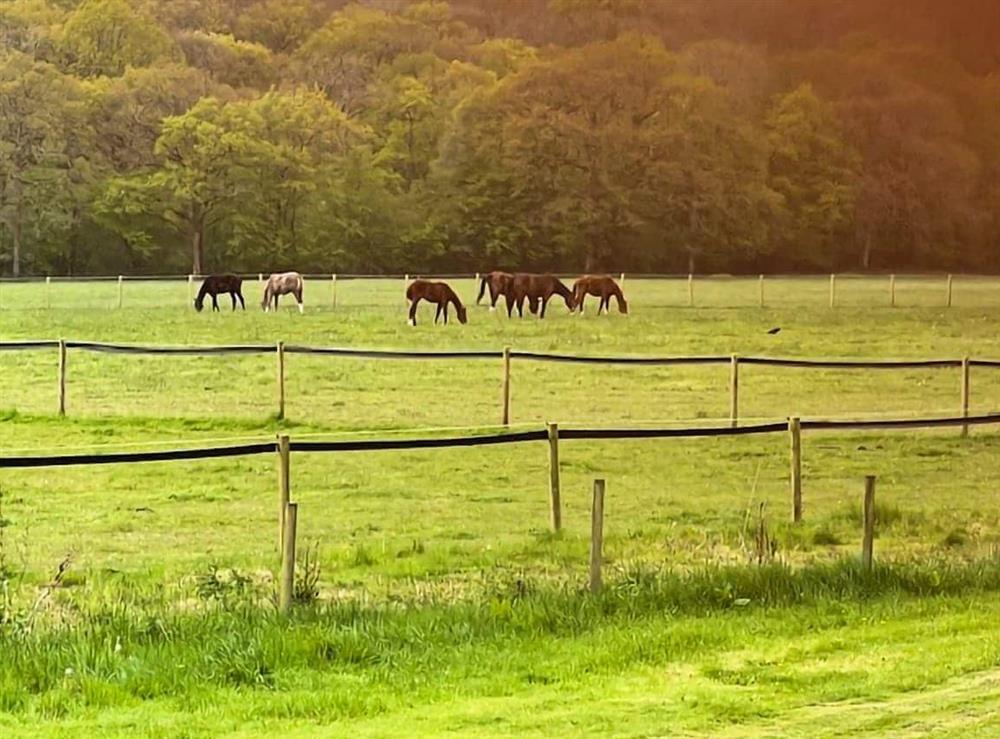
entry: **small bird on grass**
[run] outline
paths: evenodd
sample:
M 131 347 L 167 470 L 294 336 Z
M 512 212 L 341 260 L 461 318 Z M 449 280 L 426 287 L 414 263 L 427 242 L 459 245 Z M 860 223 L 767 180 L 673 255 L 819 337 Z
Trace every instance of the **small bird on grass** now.
M 766 332 L 770 335 L 774 335 L 778 334 L 781 330 L 781 328 L 779 327 L 774 327 Z

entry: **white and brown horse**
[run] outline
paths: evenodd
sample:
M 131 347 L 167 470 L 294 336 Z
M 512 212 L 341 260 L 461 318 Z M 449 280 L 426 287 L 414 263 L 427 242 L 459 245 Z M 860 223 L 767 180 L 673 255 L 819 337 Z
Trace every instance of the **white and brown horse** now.
M 300 314 L 304 312 L 303 295 L 304 280 L 298 272 L 272 273 L 268 278 L 265 286 L 261 305 L 265 312 L 273 308 L 277 312 L 279 296 L 289 294 L 295 296 Z

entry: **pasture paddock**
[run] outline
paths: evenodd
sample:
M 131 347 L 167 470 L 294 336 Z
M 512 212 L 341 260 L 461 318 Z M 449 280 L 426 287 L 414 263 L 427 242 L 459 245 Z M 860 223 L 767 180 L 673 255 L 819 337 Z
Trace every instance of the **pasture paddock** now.
M 694 552 L 730 558 L 751 499 L 766 500 L 780 523 L 788 517 L 788 439 L 774 438 L 579 443 L 562 452 L 566 538 L 543 546 L 537 540 L 548 527 L 546 455 L 542 447 L 382 454 L 376 466 L 361 454 L 296 464 L 301 538 L 321 540 L 333 571 L 366 581 L 457 572 L 498 558 L 550 567 L 586 537 L 580 492 L 598 475 L 612 480 L 606 548 L 613 557 L 691 558 L 689 536 L 700 541 Z M 945 307 L 801 307 L 824 282 L 800 281 L 796 307 L 697 308 L 657 306 L 668 285 L 629 276 L 630 316 L 573 316 L 555 306 L 545 321 L 507 319 L 473 304 L 478 285 L 468 279 L 458 290 L 470 305 L 469 325 L 407 327 L 398 281 L 339 282 L 338 308 L 319 306 L 302 317 L 295 312 L 198 315 L 188 307 L 110 310 L 85 293 L 77 309 L 0 310 L 0 328 L 6 340 L 62 336 L 117 342 L 189 344 L 275 343 L 432 349 L 516 349 L 589 354 L 719 354 L 869 357 L 1000 357 L 1000 340 L 989 308 Z M 295 436 L 449 427 L 483 427 L 498 423 L 503 390 L 501 361 L 382 361 L 286 354 L 285 423 L 275 419 L 274 356 L 124 356 L 70 351 L 65 421 L 54 416 L 58 352 L 0 353 L 8 420 L 0 425 L 3 449 L 189 442 L 225 437 L 272 439 L 281 428 Z M 97 567 L 180 572 L 213 558 L 250 565 L 267 560 L 255 532 L 273 526 L 270 460 L 219 460 L 184 464 L 183 476 L 168 465 L 4 473 L 3 482 L 15 514 L 33 512 L 32 558 L 39 573 L 71 541 L 81 542 L 81 559 Z M 980 522 L 973 544 L 988 548 L 995 537 L 993 432 L 986 426 L 964 443 L 955 430 L 881 433 L 808 433 L 804 442 L 806 531 L 830 526 L 847 545 L 859 536 L 847 519 L 859 478 L 872 471 L 880 476 L 880 499 L 905 511 L 892 535 L 902 551 L 936 545 L 952 529 Z M 547 364 L 514 360 L 510 391 L 512 424 L 634 425 L 650 419 L 717 423 L 729 418 L 729 366 L 636 367 Z M 956 415 L 961 411 L 961 371 L 955 368 L 871 372 L 740 366 L 740 421 L 791 416 Z M 973 368 L 969 412 L 974 415 L 1000 409 L 1000 371 Z M 789 531 L 791 549 L 804 548 L 803 559 L 829 555 L 800 531 Z M 759 285 L 751 280 L 732 283 L 735 304 L 742 288 L 752 301 Z M 69 532 L 59 526 L 86 510 L 88 524 Z M 148 283 L 149 290 L 186 290 L 186 284 Z M 898 278 L 897 303 L 905 301 L 907 281 Z M 947 491 L 954 486 L 963 491 L 959 506 Z M 397 558 L 417 541 L 417 552 Z
M 136 624 L 116 614 L 94 618 L 95 650 L 70 641 L 52 657 L 58 683 L 39 697 L 25 696 L 23 673 L 0 667 L 0 733 L 34 732 L 125 735 L 139 722 L 164 733 L 220 734 L 250 714 L 261 731 L 315 733 L 318 723 L 358 735 L 476 731 L 542 736 L 567 723 L 563 707 L 573 702 L 575 729 L 599 734 L 614 720 L 627 733 L 707 732 L 731 728 L 814 727 L 829 718 L 806 707 L 858 698 L 885 701 L 837 718 L 858 733 L 903 727 L 911 691 L 921 691 L 921 727 L 937 727 L 932 709 L 986 711 L 1000 702 L 973 674 L 999 665 L 995 594 L 951 590 L 943 597 L 757 608 L 756 590 L 746 611 L 674 612 L 668 603 L 633 617 L 631 590 L 647 593 L 643 571 L 748 563 L 760 502 L 781 560 L 808 567 L 859 555 L 864 475 L 878 474 L 876 563 L 898 559 L 928 563 L 928 583 L 953 563 L 988 555 L 1000 545 L 997 434 L 979 426 L 963 439 L 957 430 L 803 433 L 802 524 L 789 521 L 789 436 L 570 442 L 560 446 L 561 532 L 551 534 L 549 444 L 415 451 L 292 455 L 290 484 L 301 547 L 317 544 L 324 596 L 413 602 L 408 621 L 392 632 L 385 611 L 332 617 L 306 616 L 296 626 L 218 621 L 211 639 L 155 611 L 162 595 L 128 595 Z M 195 314 L 185 283 L 123 283 L 123 309 L 116 309 L 118 283 L 50 285 L 52 306 L 6 307 L 18 285 L 0 284 L 0 335 L 4 340 L 50 338 L 157 344 L 275 343 L 427 349 L 515 349 L 588 354 L 723 354 L 819 357 L 1000 357 L 999 292 L 955 279 L 953 307 L 939 306 L 941 281 L 896 280 L 896 308 L 888 306 L 887 284 L 859 283 L 857 305 L 840 277 L 837 309 L 828 309 L 826 279 L 767 283 L 761 309 L 758 280 L 694 283 L 697 308 L 685 308 L 687 281 L 657 282 L 627 276 L 630 316 L 571 316 L 555 304 L 546 319 L 509 320 L 474 304 L 474 281 L 455 284 L 470 309 L 469 325 L 407 327 L 400 279 L 365 282 L 337 279 L 337 307 L 322 302 L 323 287 L 307 277 L 308 312 Z M 424 435 L 423 427 L 496 424 L 503 380 L 499 361 L 420 363 L 286 354 L 286 420 L 275 419 L 275 356 L 145 357 L 68 352 L 67 418 L 55 412 L 59 352 L 0 353 L 2 454 L 127 450 L 258 440 Z M 5 541 L 34 584 L 48 581 L 56 563 L 72 552 L 71 583 L 57 600 L 76 603 L 161 587 L 190 598 L 193 578 L 214 563 L 254 574 L 277 565 L 275 458 L 263 457 L 0 471 Z M 510 385 L 512 424 L 633 425 L 649 418 L 728 422 L 730 367 L 623 367 L 515 362 Z M 763 417 L 961 412 L 959 368 L 872 372 L 740 366 L 740 422 Z M 547 616 L 536 599 L 520 612 L 516 592 L 586 583 L 594 478 L 607 478 L 603 548 L 606 599 L 624 598 L 621 617 L 570 596 Z M 971 369 L 971 414 L 1000 409 L 1000 371 Z M 221 683 L 215 674 L 243 664 L 267 666 L 273 690 Z M 202 656 L 155 644 L 144 657 L 140 634 L 157 622 Z M 738 576 L 721 575 L 703 587 L 730 605 L 742 592 Z M 421 610 L 427 602 L 449 602 L 483 594 L 483 612 Z M 77 685 L 61 672 L 93 651 L 101 665 Z M 103 654 L 116 643 L 98 624 L 126 635 L 122 666 Z M 556 626 L 504 630 L 530 613 Z

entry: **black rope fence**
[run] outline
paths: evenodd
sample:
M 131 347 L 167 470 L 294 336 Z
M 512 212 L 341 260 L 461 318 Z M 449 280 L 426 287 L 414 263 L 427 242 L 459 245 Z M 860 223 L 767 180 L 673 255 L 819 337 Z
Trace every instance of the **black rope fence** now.
M 34 456 L 0 456 L 0 468 L 33 468 L 80 465 L 118 464 L 206 459 L 256 455 L 277 452 L 277 442 L 260 442 L 241 445 L 167 450 Z M 290 441 L 290 451 L 319 453 L 369 451 L 389 451 L 489 446 L 545 441 L 550 438 L 547 428 L 520 432 L 478 435 L 400 439 L 353 439 L 329 441 Z M 558 430 L 559 440 L 613 440 L 742 436 L 789 432 L 789 423 L 781 421 L 744 426 L 616 428 L 568 428 Z M 1000 424 L 1000 412 L 975 416 L 932 418 L 890 419 L 800 420 L 801 430 L 843 430 L 932 428 L 974 425 Z
M 966 360 L 970 366 L 987 367 L 1000 367 L 1000 359 L 951 359 L 945 358 L 923 359 L 820 359 L 734 355 L 658 356 L 592 356 L 545 352 L 509 350 L 510 358 L 534 361 L 591 364 L 676 365 L 707 364 L 729 364 L 735 361 L 742 365 L 835 369 L 893 369 L 961 367 Z M 463 350 L 433 351 L 398 349 L 378 349 L 339 347 L 318 347 L 302 345 L 283 345 L 284 353 L 322 355 L 380 359 L 498 359 L 504 356 L 504 350 Z M 104 353 L 202 355 L 229 354 L 268 354 L 277 352 L 277 344 L 182 346 L 166 346 L 65 340 L 65 348 Z M 59 340 L 16 340 L 0 342 L 0 352 L 59 348 Z

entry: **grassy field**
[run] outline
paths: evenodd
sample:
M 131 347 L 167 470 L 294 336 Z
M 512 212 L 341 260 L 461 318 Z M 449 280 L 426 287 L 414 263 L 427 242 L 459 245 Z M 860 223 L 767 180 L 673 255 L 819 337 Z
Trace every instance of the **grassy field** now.
M 207 669 L 188 686 L 153 667 L 165 647 L 147 634 L 158 617 L 181 633 L 222 627 L 205 585 L 214 567 L 234 570 L 263 591 L 276 559 L 276 472 L 272 457 L 2 472 L 2 551 L 28 606 L 67 554 L 72 560 L 66 579 L 39 610 L 44 638 L 67 649 L 63 663 L 93 680 L 26 679 L 37 664 L 0 666 L 0 731 L 14 736 L 27 716 L 38 733 L 255 736 L 287 724 L 290 735 L 342 734 L 585 735 L 851 735 L 886 732 L 991 735 L 997 706 L 996 589 L 967 580 L 950 590 L 875 585 L 863 592 L 833 586 L 808 598 L 767 599 L 748 586 L 750 608 L 734 608 L 733 573 L 749 572 L 761 502 L 780 568 L 777 578 L 795 593 L 797 572 L 836 584 L 848 574 L 823 569 L 858 552 L 863 475 L 878 474 L 879 558 L 905 568 L 920 562 L 929 583 L 952 569 L 992 567 L 1000 537 L 996 432 L 979 427 L 965 440 L 955 430 L 804 435 L 804 523 L 789 524 L 786 436 L 625 442 L 566 442 L 561 446 L 565 531 L 549 534 L 545 444 L 431 451 L 293 455 L 292 495 L 300 503 L 300 538 L 320 564 L 321 607 L 304 609 L 287 638 L 276 616 L 248 618 L 246 645 L 233 644 L 223 660 L 254 662 L 253 644 L 266 644 L 267 684 L 243 683 Z M 426 306 L 415 329 L 406 325 L 401 281 L 338 282 L 336 307 L 330 283 L 307 283 L 307 313 L 262 314 L 250 289 L 247 313 L 197 314 L 187 306 L 187 283 L 127 283 L 119 311 L 116 283 L 64 284 L 42 285 L 0 284 L 0 340 L 58 338 L 164 344 L 286 343 L 381 348 L 514 348 L 593 354 L 730 354 L 855 358 L 1000 357 L 997 283 L 956 279 L 953 307 L 944 307 L 944 280 L 897 279 L 897 308 L 888 307 L 887 281 L 838 279 L 838 308 L 828 308 L 826 280 L 771 280 L 761 309 L 756 279 L 696 282 L 697 308 L 688 308 L 685 281 L 627 280 L 631 315 L 571 316 L 555 305 L 546 321 L 508 319 L 475 307 L 467 325 L 434 326 Z M 438 433 L 429 428 L 485 429 L 500 421 L 500 361 L 384 361 L 288 356 L 287 420 L 275 421 L 274 357 L 140 357 L 70 352 L 67 419 L 56 417 L 56 352 L 0 352 L 0 454 L 158 448 L 273 437 L 280 430 L 302 439 Z M 728 417 L 728 367 L 585 367 L 515 361 L 511 380 L 514 424 L 625 425 L 654 420 L 703 423 Z M 747 367 L 741 371 L 741 418 L 955 414 L 960 406 L 959 370 L 836 371 Z M 668 594 L 635 611 L 596 607 L 577 589 L 586 573 L 591 480 L 607 477 L 606 544 L 612 589 L 642 598 L 652 587 L 640 574 L 682 572 L 727 594 L 679 612 Z M 336 611 L 347 603 L 364 623 L 383 623 L 382 604 L 400 603 L 419 615 L 409 642 L 393 632 L 366 631 L 358 660 L 306 658 L 318 637 L 344 639 L 358 628 Z M 81 625 L 117 619 L 139 651 L 130 667 L 103 662 L 110 633 Z M 1000 371 L 972 371 L 972 412 L 1000 410 Z M 476 632 L 463 608 L 475 608 L 540 622 L 521 630 Z M 547 621 L 537 611 L 552 602 L 587 611 L 587 628 Z M 429 626 L 424 644 L 419 618 L 441 619 L 443 632 Z M 457 281 L 461 296 L 474 303 L 473 282 Z

